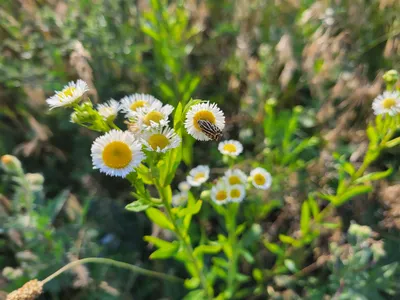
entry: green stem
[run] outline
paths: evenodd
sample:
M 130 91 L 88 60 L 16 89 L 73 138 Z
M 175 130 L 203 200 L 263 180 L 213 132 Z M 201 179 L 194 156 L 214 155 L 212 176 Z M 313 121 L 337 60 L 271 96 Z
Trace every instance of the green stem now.
M 170 204 L 168 201 L 168 196 L 165 195 L 165 189 L 161 187 L 161 185 L 156 181 L 155 185 L 160 195 L 162 201 L 165 207 L 167 215 L 169 219 L 173 225 L 173 229 L 176 235 L 183 245 L 187 255 L 192 262 L 196 273 L 200 281 L 203 291 L 204 289 L 206 299 L 213 299 L 209 293 L 208 285 L 205 276 L 202 271 L 198 264 L 196 257 L 194 255 L 194 251 L 191 245 L 184 236 L 176 222 L 174 214 L 172 213 Z
M 225 212 L 225 216 L 226 224 L 228 231 L 228 237 L 229 245 L 231 249 L 231 257 L 229 257 L 229 264 L 228 279 L 227 288 L 231 295 L 234 295 L 235 289 L 235 282 L 237 270 L 237 266 L 238 252 L 236 230 L 236 224 L 237 204 L 235 203 L 230 205 L 229 209 Z
M 79 265 L 89 263 L 94 263 L 112 265 L 121 268 L 128 269 L 132 271 L 146 276 L 159 278 L 176 282 L 183 282 L 183 279 L 175 276 L 157 272 L 145 269 L 128 263 L 117 261 L 112 259 L 104 258 L 98 258 L 93 257 L 89 258 L 85 258 L 71 262 L 43 280 L 41 282 L 43 285 L 47 283 L 63 273 L 64 272 Z

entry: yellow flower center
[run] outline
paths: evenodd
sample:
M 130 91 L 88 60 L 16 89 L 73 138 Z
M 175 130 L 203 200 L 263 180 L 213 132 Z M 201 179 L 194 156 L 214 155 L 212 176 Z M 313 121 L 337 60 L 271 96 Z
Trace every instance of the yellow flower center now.
M 144 121 L 143 122 L 148 126 L 150 126 L 152 121 L 156 123 L 161 123 L 159 122 L 163 119 L 163 115 L 160 112 L 156 111 L 151 111 L 144 117 Z
M 236 198 L 240 197 L 241 193 L 240 190 L 236 189 L 232 189 L 230 194 L 231 196 L 231 198 Z
M 163 149 L 170 144 L 169 140 L 165 135 L 161 134 L 154 134 L 149 137 L 148 142 L 154 151 L 155 150 L 158 148 Z
M 214 115 L 211 111 L 205 110 L 203 110 L 196 113 L 193 119 L 193 125 L 197 130 L 201 131 L 201 129 L 197 122 L 200 120 L 205 120 L 210 122 L 213 124 L 217 123 L 216 122 L 216 119 Z
M 197 181 L 201 180 L 205 178 L 205 174 L 202 172 L 197 173 L 194 177 L 194 180 Z
M 70 87 L 69 87 L 65 89 L 60 93 L 64 95 L 62 96 L 69 97 L 73 96 L 73 92 L 77 89 L 76 88 L 72 86 Z
M 227 192 L 223 190 L 219 191 L 215 194 L 217 195 L 215 196 L 217 201 L 222 201 L 226 200 L 227 196 Z
M 124 168 L 129 165 L 132 159 L 132 152 L 127 144 L 123 142 L 119 141 L 113 141 L 104 147 L 104 149 L 102 153 L 102 157 L 105 164 L 107 166 L 114 169 L 119 169 Z
M 229 153 L 233 153 L 237 151 L 236 146 L 233 144 L 225 144 L 223 148 L 223 150 L 229 152 Z
M 138 108 L 143 107 L 148 105 L 149 104 L 145 101 L 143 100 L 139 100 L 133 103 L 132 104 L 130 107 L 130 108 L 132 111 L 136 111 Z
M 396 100 L 393 98 L 387 98 L 383 100 L 382 105 L 384 109 L 389 109 L 396 105 Z
M 254 182 L 258 185 L 264 185 L 266 181 L 265 177 L 261 174 L 256 174 L 254 177 Z
M 235 176 L 230 176 L 229 179 L 229 184 L 231 185 L 240 184 L 241 182 L 240 178 L 239 177 L 234 175 Z

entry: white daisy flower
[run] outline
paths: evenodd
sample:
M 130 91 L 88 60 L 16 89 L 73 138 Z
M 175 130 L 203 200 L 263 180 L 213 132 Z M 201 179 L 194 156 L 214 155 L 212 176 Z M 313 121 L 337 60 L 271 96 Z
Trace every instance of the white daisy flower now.
M 221 142 L 220 142 L 218 146 L 218 150 L 224 155 L 227 155 L 232 157 L 236 157 L 241 154 L 243 150 L 243 146 L 242 145 L 239 141 L 233 140 L 229 140 Z
M 232 202 L 242 202 L 246 194 L 245 186 L 243 185 L 238 184 L 229 187 L 229 196 Z
M 120 101 L 121 105 L 121 111 L 126 114 L 127 118 L 132 113 L 137 111 L 139 108 L 148 107 L 154 104 L 158 104 L 158 105 L 162 106 L 162 102 L 151 95 L 145 94 L 140 94 L 136 93 L 128 96 L 123 97 Z
M 198 123 L 199 120 L 205 120 L 217 126 L 221 131 L 225 126 L 225 117 L 222 111 L 215 103 L 211 104 L 208 102 L 192 105 L 186 116 L 185 125 L 186 131 L 196 139 L 202 141 L 208 141 L 211 139 L 204 133 L 203 133 Z
M 253 169 L 250 174 L 251 179 L 252 177 L 252 182 L 254 186 L 258 189 L 266 190 L 271 186 L 272 182 L 272 178 L 271 174 L 264 169 L 259 167 L 254 169 Z
M 398 92 L 389 92 L 387 91 L 375 98 L 372 104 L 372 106 L 375 115 L 388 114 L 391 116 L 394 116 L 400 113 L 400 93 Z
M 212 201 L 218 205 L 226 204 L 227 203 L 231 200 L 230 197 L 230 193 L 229 188 L 225 181 L 223 180 L 219 180 L 216 185 L 212 187 L 211 192 L 211 197 Z
M 188 183 L 192 186 L 199 186 L 203 183 L 207 181 L 209 179 L 209 175 L 210 171 L 209 167 L 205 165 L 200 165 L 195 168 L 192 169 L 186 179 Z
M 116 100 L 112 99 L 107 102 L 103 104 L 98 104 L 97 106 L 97 110 L 102 117 L 105 121 L 114 121 L 118 114 L 120 108 L 119 104 Z
M 150 130 L 146 131 L 141 134 L 141 138 L 144 145 L 150 150 L 164 153 L 170 149 L 175 148 L 179 146 L 181 142 L 181 138 L 177 135 L 173 129 L 168 127 L 158 127 L 156 128 L 151 128 Z
M 235 185 L 240 184 L 245 185 L 247 182 L 247 177 L 245 173 L 239 169 L 230 169 L 225 172 L 224 176 L 226 179 L 229 185 Z
M 62 91 L 56 91 L 54 95 L 46 100 L 46 101 L 50 107 L 50 110 L 57 107 L 70 106 L 80 101 L 82 97 L 89 89 L 88 85 L 84 81 L 79 79 L 76 83 L 71 81 L 64 87 Z
M 134 170 L 134 168 L 138 166 L 145 157 L 145 156 L 141 149 L 142 145 L 134 138 L 133 134 L 127 131 L 112 130 L 107 133 L 97 138 L 93 143 L 91 149 L 91 153 L 94 169 L 99 169 L 101 172 L 111 176 L 121 177 L 125 177 Z
M 129 116 L 137 125 L 141 130 L 145 129 L 145 130 L 161 126 L 167 126 L 169 122 L 168 117 L 173 112 L 174 107 L 168 104 L 163 106 L 159 104 L 153 104 L 152 106 L 139 108 L 134 112 L 130 113 Z
M 181 192 L 181 193 L 176 194 L 172 196 L 172 204 L 174 207 L 186 205 L 184 204 L 188 201 L 188 197 L 187 193 L 185 193 Z
M 180 182 L 178 185 L 178 188 L 181 192 L 186 193 L 190 190 L 191 186 L 187 181 L 182 181 L 184 182 Z

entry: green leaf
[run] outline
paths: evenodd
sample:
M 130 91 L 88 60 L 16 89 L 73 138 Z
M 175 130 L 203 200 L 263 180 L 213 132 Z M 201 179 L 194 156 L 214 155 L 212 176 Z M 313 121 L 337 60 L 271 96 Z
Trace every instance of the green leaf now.
M 264 241 L 264 244 L 267 249 L 271 252 L 277 255 L 278 256 L 283 256 L 285 255 L 285 251 L 277 244 L 268 242 L 269 241 Z
M 130 211 L 139 212 L 143 211 L 149 208 L 150 206 L 151 205 L 144 200 L 140 199 L 138 200 L 133 202 L 125 206 L 125 209 Z
M 309 230 L 310 220 L 310 209 L 308 201 L 306 201 L 302 203 L 301 211 L 300 228 L 303 236 L 306 235 Z
M 194 277 L 190 279 L 186 279 L 184 283 L 185 287 L 189 289 L 193 289 L 197 288 L 200 284 L 200 279 L 196 277 Z
M 255 260 L 252 254 L 248 251 L 244 249 L 241 249 L 241 253 L 244 258 L 248 263 L 253 264 Z
M 183 103 L 179 102 L 175 111 L 174 118 L 174 129 L 176 130 L 180 128 L 177 128 L 177 124 L 182 120 L 182 115 L 183 109 L 182 104 Z
M 254 280 L 258 282 L 262 281 L 263 277 L 263 274 L 261 270 L 257 268 L 255 268 L 252 273 Z
M 376 129 L 373 125 L 369 125 L 366 131 L 371 144 L 373 145 L 377 145 L 379 140 L 379 138 L 378 133 Z
M 345 192 L 336 198 L 333 204 L 337 206 L 341 205 L 351 199 L 358 195 L 365 194 L 363 193 L 368 193 L 372 191 L 372 187 L 363 185 L 364 186 L 357 186 L 351 187 Z
M 161 239 L 154 236 L 144 236 L 144 238 L 143 239 L 149 243 L 153 244 L 159 248 L 169 247 L 173 244 L 169 242 Z
M 319 214 L 320 211 L 319 208 L 318 204 L 314 197 L 311 195 L 309 195 L 308 201 L 310 208 L 311 211 L 314 218 L 316 218 Z
M 354 167 L 351 163 L 347 162 L 345 162 L 342 167 L 343 167 L 343 170 L 351 176 L 356 172 L 355 168 Z
M 201 245 L 197 247 L 196 247 L 194 251 L 194 255 L 196 256 L 206 254 L 215 254 L 221 251 L 222 247 L 221 245 Z
M 205 299 L 204 291 L 199 289 L 200 290 L 196 290 L 192 291 L 185 295 L 186 296 L 182 299 L 184 300 L 194 300 Z M 191 288 L 189 287 L 188 287 L 189 289 Z M 189 285 L 190 287 L 190 284 Z
M 171 257 L 175 255 L 177 252 L 179 248 L 179 243 L 175 242 L 176 243 L 170 243 L 170 245 L 160 248 L 152 253 L 149 258 L 152 259 L 166 259 Z
M 361 177 L 356 180 L 355 179 L 355 183 L 364 183 L 366 182 L 379 180 L 387 177 L 391 175 L 394 169 L 390 168 L 388 170 L 380 172 L 376 172 L 370 173 Z
M 400 144 L 400 137 L 398 137 L 394 139 L 389 141 L 384 144 L 385 147 L 390 148 L 394 147 Z
M 280 240 L 284 243 L 292 245 L 296 247 L 298 247 L 302 244 L 300 242 L 293 238 L 289 236 L 282 234 L 280 234 L 279 237 Z
M 162 212 L 158 209 L 150 207 L 146 211 L 146 213 L 149 218 L 149 219 L 162 228 L 171 230 L 173 229 L 173 225 Z
M 298 270 L 293 260 L 287 259 L 285 259 L 284 262 L 284 264 L 289 271 L 293 272 L 293 273 L 298 271 Z

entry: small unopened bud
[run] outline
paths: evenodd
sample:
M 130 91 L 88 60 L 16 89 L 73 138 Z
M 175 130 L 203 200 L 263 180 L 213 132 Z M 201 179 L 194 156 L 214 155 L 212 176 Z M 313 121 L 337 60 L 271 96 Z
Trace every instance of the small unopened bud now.
M 8 172 L 22 173 L 22 167 L 21 163 L 17 157 L 10 155 L 3 155 L 1 158 L 1 162 L 4 169 Z
M 42 294 L 43 290 L 43 284 L 39 281 L 36 279 L 30 281 L 25 284 L 19 289 L 14 291 L 7 295 L 7 296 L 6 300 L 34 300 Z
M 348 233 L 349 231 L 349 234 L 362 238 L 366 239 L 372 236 L 373 233 L 370 227 L 366 226 L 362 226 L 355 223 L 352 223 L 349 228 Z
M 43 183 L 44 183 L 44 176 L 38 173 L 27 173 L 25 176 L 25 177 L 29 183 L 33 191 L 38 191 L 42 190 Z
M 298 105 L 294 107 L 293 111 L 298 114 L 302 113 L 304 109 L 303 106 Z
M 270 106 L 276 106 L 277 104 L 277 100 L 275 98 L 271 98 L 267 100 L 266 104 Z
M 79 124 L 79 118 L 77 113 L 75 112 L 73 112 L 70 117 L 70 122 L 73 123 Z
M 205 200 L 210 199 L 210 190 L 205 190 L 203 191 L 202 191 L 200 195 L 200 199 Z
M 388 86 L 392 86 L 396 84 L 396 83 L 399 79 L 399 73 L 395 70 L 388 70 L 383 76 L 384 81 L 385 81 Z

